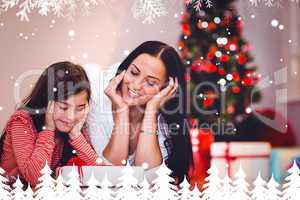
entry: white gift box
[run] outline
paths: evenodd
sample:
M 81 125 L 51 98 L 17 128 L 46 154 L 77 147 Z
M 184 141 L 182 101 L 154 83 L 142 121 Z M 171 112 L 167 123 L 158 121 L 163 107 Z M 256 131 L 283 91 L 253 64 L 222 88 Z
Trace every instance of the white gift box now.
M 247 177 L 246 178 L 247 181 L 252 182 L 255 180 L 260 171 L 262 177 L 266 180 L 270 177 L 270 165 L 271 145 L 266 142 L 217 142 L 212 144 L 211 149 L 211 163 L 214 163 L 220 172 L 220 176 L 222 179 L 225 175 L 227 170 L 230 177 L 234 179 L 234 174 L 238 171 L 241 165 Z
M 87 183 L 93 172 L 95 178 L 101 183 L 106 173 L 108 180 L 113 184 L 111 185 L 116 186 L 121 183 L 121 182 L 120 178 L 125 174 L 122 172 L 125 167 L 121 166 L 85 166 L 77 167 L 79 166 L 74 166 L 78 173 L 82 186 L 87 186 L 88 184 Z M 136 166 L 132 167 L 133 172 L 133 176 L 137 179 L 138 183 L 141 183 L 144 179 L 145 176 L 147 180 L 150 184 L 157 176 L 155 172 L 160 167 L 153 168 L 148 170 L 144 170 L 144 168 L 140 167 L 134 167 Z M 59 170 L 64 180 L 67 181 L 70 179 L 69 175 L 71 172 L 73 168 L 73 166 L 66 166 L 59 168 L 56 172 L 57 177 L 58 175 Z

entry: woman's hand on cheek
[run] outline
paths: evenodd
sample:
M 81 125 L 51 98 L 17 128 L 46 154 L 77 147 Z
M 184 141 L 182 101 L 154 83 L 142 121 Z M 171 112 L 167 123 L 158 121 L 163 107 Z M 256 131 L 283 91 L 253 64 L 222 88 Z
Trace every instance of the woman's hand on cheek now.
M 172 98 L 178 88 L 178 80 L 176 77 L 174 82 L 174 78 L 170 77 L 169 77 L 169 83 L 167 87 L 163 89 L 157 94 L 150 99 L 146 105 L 146 109 L 154 111 L 160 110 L 158 109 L 166 103 L 166 102 Z
M 83 117 L 80 119 L 78 123 L 74 125 L 69 134 L 70 139 L 74 139 L 81 135 L 82 132 L 81 132 L 84 125 L 87 119 L 87 117 L 89 112 L 89 108 L 88 104 L 86 108 L 85 108 Z
M 53 118 L 54 108 L 55 102 L 53 101 L 49 101 L 48 103 L 47 110 L 45 116 L 45 129 L 48 130 L 54 131 L 56 128 L 55 123 Z
M 112 79 L 107 87 L 104 92 L 108 96 L 112 103 L 113 109 L 119 111 L 117 110 L 127 109 L 128 107 L 128 106 L 124 101 L 119 90 L 117 90 L 119 85 L 123 79 L 126 71 L 125 69 L 123 72 L 116 76 Z

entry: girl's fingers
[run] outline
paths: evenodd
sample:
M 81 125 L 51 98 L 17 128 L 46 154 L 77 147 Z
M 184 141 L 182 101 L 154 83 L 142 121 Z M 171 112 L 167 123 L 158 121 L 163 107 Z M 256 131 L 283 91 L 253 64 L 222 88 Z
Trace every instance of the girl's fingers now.
M 51 100 L 51 101 L 48 102 L 47 111 L 49 113 L 53 113 L 54 112 L 54 108 L 55 102 Z

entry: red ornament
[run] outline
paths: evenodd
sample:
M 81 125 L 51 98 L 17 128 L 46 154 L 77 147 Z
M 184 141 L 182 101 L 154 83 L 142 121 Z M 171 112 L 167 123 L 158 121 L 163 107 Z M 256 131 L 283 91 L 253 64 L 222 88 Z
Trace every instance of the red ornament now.
M 193 71 L 197 71 L 199 72 L 203 71 L 208 73 L 212 73 L 216 71 L 217 71 L 217 66 L 215 65 L 211 62 L 207 60 L 199 60 L 192 64 L 192 67 L 191 67 Z
M 238 64 L 241 65 L 245 64 L 247 61 L 247 59 L 245 55 L 244 54 L 240 54 L 238 57 Z
M 207 108 L 213 105 L 214 103 L 214 99 L 210 98 L 205 98 L 203 101 L 203 105 L 206 109 Z
M 217 50 L 217 48 L 215 47 L 211 47 L 209 53 L 208 51 L 207 58 L 209 59 L 213 59 L 215 57 L 215 53 Z
M 222 54 L 221 58 L 220 56 L 220 61 L 223 62 L 228 62 L 230 57 L 227 55 Z
M 236 71 L 232 73 L 233 79 L 235 81 L 239 81 L 240 77 L 238 71 L 237 73 Z
M 219 74 L 221 75 L 225 75 L 225 72 L 224 68 L 220 68 L 218 71 Z
M 238 94 L 240 91 L 240 87 L 236 86 L 233 86 L 232 90 L 234 94 Z
M 208 25 L 208 30 L 212 31 L 216 29 L 217 27 L 215 23 L 214 22 L 210 22 Z
M 199 19 L 197 25 L 198 29 L 202 29 L 202 21 L 200 20 Z
M 233 105 L 229 105 L 227 108 L 227 112 L 230 114 L 234 113 L 235 111 L 235 107 Z
M 215 94 L 212 92 L 206 92 L 205 96 L 204 94 L 205 98 L 203 100 L 203 106 L 206 108 L 210 107 L 214 104 L 215 100 Z
M 246 86 L 251 86 L 253 84 L 253 80 L 251 78 L 247 77 L 246 77 L 242 79 L 242 84 Z
M 184 35 L 190 36 L 191 34 L 190 28 L 189 24 L 184 23 L 182 24 L 181 25 L 182 31 Z

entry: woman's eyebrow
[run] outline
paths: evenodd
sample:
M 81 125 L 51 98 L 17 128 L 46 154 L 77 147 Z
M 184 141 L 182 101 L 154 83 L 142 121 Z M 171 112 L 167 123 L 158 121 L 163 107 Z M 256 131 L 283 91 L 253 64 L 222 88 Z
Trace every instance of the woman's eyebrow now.
M 156 79 L 160 81 L 160 79 L 156 77 L 148 75 L 149 79 L 150 78 Z M 133 66 L 140 72 L 140 71 L 136 64 L 132 63 Z

